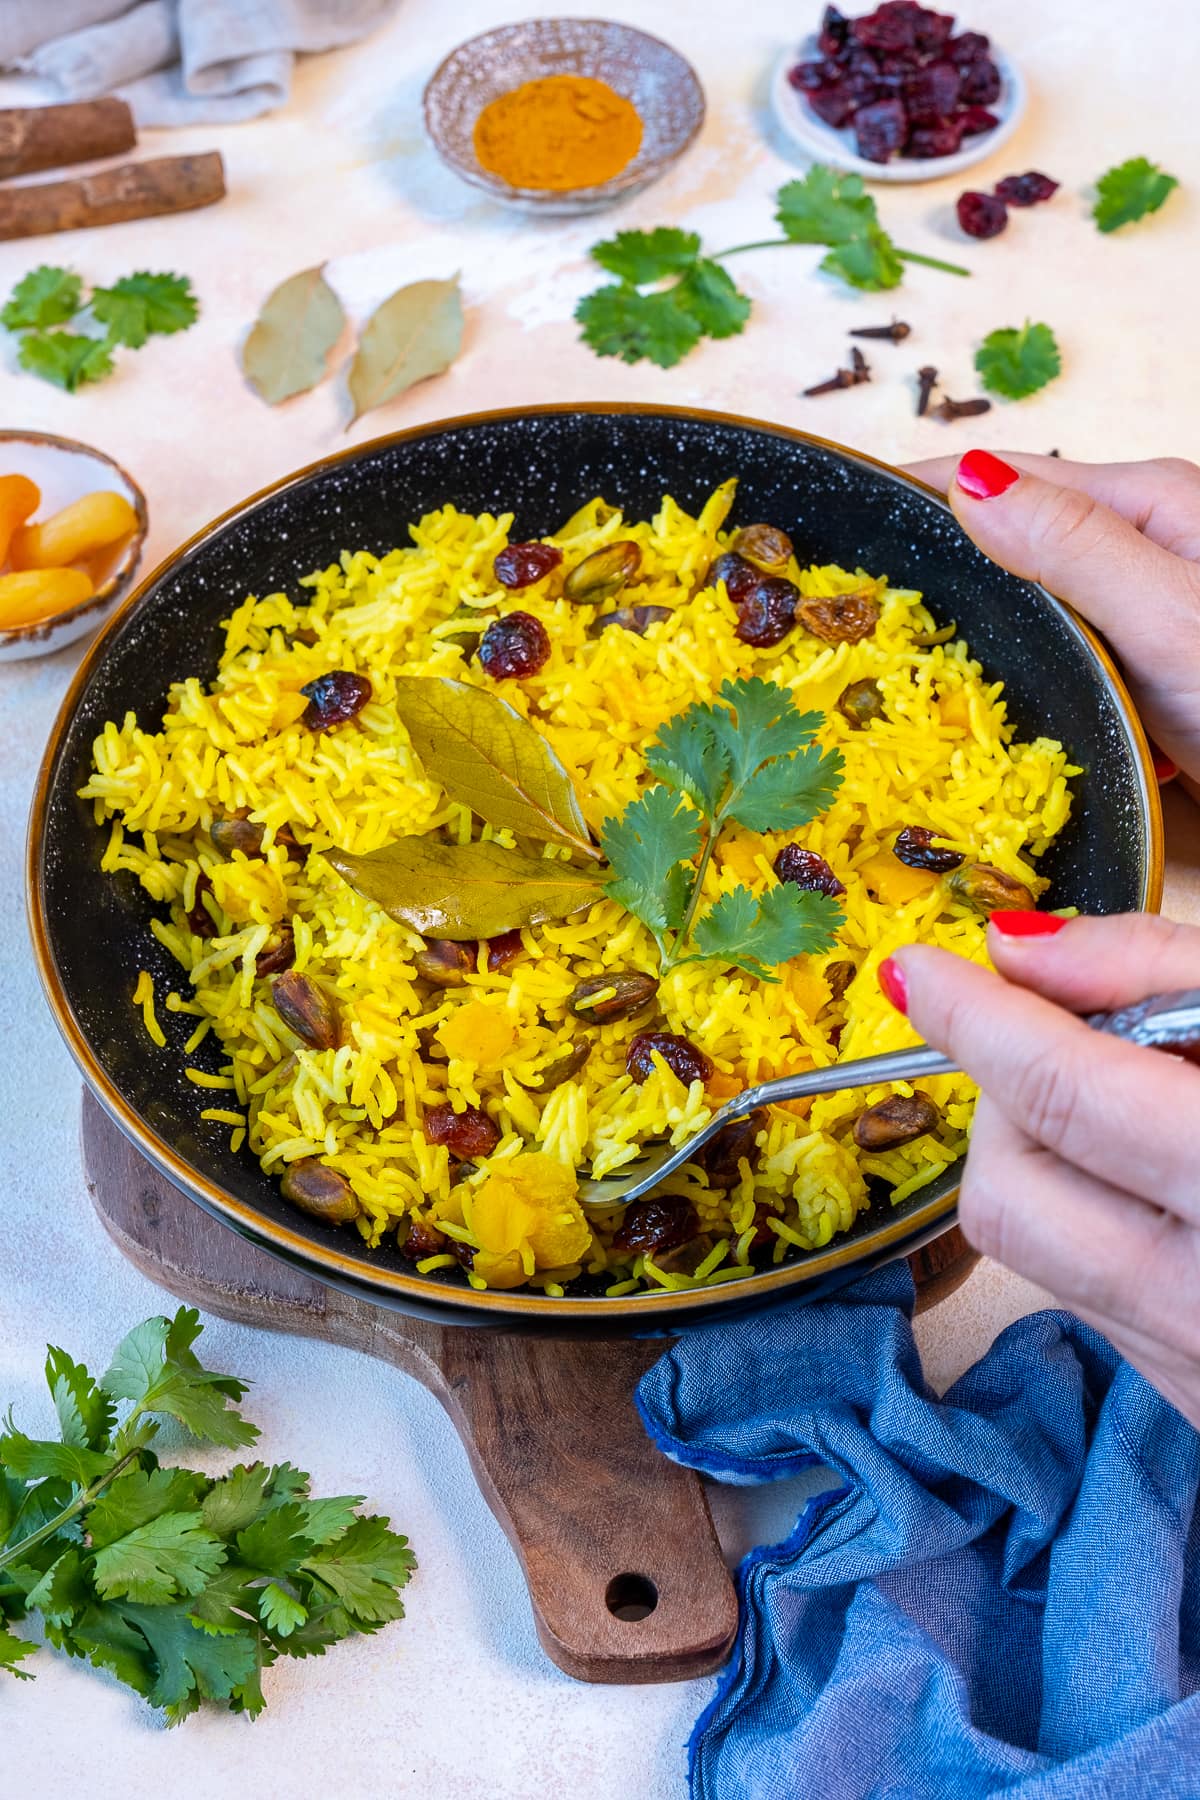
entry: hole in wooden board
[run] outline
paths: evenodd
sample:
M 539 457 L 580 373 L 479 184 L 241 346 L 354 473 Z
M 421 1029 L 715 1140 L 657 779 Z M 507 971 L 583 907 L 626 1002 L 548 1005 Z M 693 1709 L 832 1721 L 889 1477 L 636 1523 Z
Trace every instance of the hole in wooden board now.
M 607 1608 L 614 1617 L 626 1622 L 638 1622 L 653 1613 L 658 1603 L 658 1591 L 653 1581 L 647 1576 L 631 1572 L 616 1575 L 608 1584 L 605 1596 Z

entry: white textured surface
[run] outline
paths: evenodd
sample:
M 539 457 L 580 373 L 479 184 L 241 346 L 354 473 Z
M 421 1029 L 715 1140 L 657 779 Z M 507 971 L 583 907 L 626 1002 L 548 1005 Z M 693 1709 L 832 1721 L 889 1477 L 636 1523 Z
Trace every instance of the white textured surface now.
M 810 274 L 821 251 L 795 248 L 742 258 L 739 274 L 756 307 L 744 338 L 703 349 L 671 373 L 598 361 L 576 343 L 569 310 L 593 281 L 582 254 L 609 222 L 534 224 L 493 208 L 433 162 L 420 141 L 419 92 L 428 70 L 457 39 L 512 16 L 501 0 L 406 0 L 393 23 L 367 45 L 303 65 L 288 112 L 244 128 L 145 137 L 146 153 L 222 147 L 232 194 L 208 213 L 0 248 L 0 290 L 40 260 L 67 260 L 98 282 L 139 267 L 177 267 L 192 274 L 204 307 L 197 329 L 122 358 L 118 377 L 75 399 L 17 374 L 10 344 L 0 351 L 0 421 L 89 438 L 124 462 L 149 493 L 150 565 L 206 519 L 273 477 L 341 445 L 346 404 L 336 382 L 271 413 L 244 388 L 233 354 L 264 294 L 281 277 L 322 257 L 356 318 L 403 280 L 462 269 L 469 305 L 466 351 L 454 370 L 357 426 L 354 438 L 473 408 L 551 399 L 657 399 L 773 416 L 898 459 L 969 445 L 963 430 L 912 418 L 910 380 L 920 362 L 940 363 L 955 396 L 972 391 L 971 348 L 986 330 L 1033 316 L 1055 326 L 1065 354 L 1062 381 L 1017 409 L 1000 405 L 974 427 L 973 441 L 1101 457 L 1195 452 L 1196 159 L 1192 87 L 1196 31 L 1169 5 L 1142 7 L 1132 36 L 1125 0 L 1093 0 L 1086 16 L 1036 0 L 991 0 L 967 13 L 1017 56 L 1031 85 L 1030 113 L 1015 140 L 976 182 L 1036 166 L 1065 183 L 1053 205 L 1015 214 L 1004 237 L 974 246 L 952 224 L 955 182 L 880 192 L 881 215 L 900 243 L 971 264 L 969 283 L 915 268 L 897 296 L 855 296 Z M 183 1799 L 245 1791 L 267 1800 L 419 1794 L 441 1800 L 682 1800 L 685 1737 L 712 1684 L 612 1691 L 572 1685 L 540 1656 L 514 1559 L 477 1492 L 452 1429 L 424 1390 L 365 1358 L 212 1322 L 203 1342 L 211 1360 L 255 1380 L 249 1411 L 264 1428 L 263 1453 L 311 1468 L 319 1492 L 360 1491 L 411 1535 L 420 1559 L 406 1622 L 307 1665 L 282 1666 L 268 1677 L 269 1711 L 256 1726 L 212 1713 L 171 1734 L 116 1684 L 48 1653 L 36 1660 L 37 1682 L 0 1687 L 6 1777 L 14 1793 L 40 1800 L 73 1791 L 83 1768 L 96 1800 L 156 1789 Z M 14 1398 L 26 1423 L 39 1417 L 42 1348 L 48 1339 L 102 1362 L 118 1333 L 162 1305 L 162 1296 L 121 1260 L 91 1218 L 75 1144 L 79 1084 L 40 999 L 25 950 L 19 846 L 40 748 L 76 658 L 70 651 L 41 662 L 0 668 L 0 1047 L 0 1403 Z M 642 0 L 609 10 L 674 41 L 695 60 L 711 102 L 702 141 L 670 178 L 612 217 L 612 227 L 687 219 L 718 245 L 769 235 L 772 190 L 794 170 L 761 135 L 766 74 L 781 45 L 810 22 L 781 0 L 744 7 Z M 991 1266 L 921 1328 L 931 1378 L 943 1385 L 984 1350 L 997 1330 L 1045 1296 Z M 1188 184 L 1155 222 L 1109 240 L 1087 221 L 1083 189 L 1107 165 L 1138 152 L 1162 161 Z M 894 309 L 915 324 L 908 345 L 871 349 L 875 383 L 818 401 L 796 393 L 844 360 L 847 325 L 885 320 Z M 718 1523 L 731 1555 L 790 1526 L 800 1495 L 791 1489 L 714 1496 Z

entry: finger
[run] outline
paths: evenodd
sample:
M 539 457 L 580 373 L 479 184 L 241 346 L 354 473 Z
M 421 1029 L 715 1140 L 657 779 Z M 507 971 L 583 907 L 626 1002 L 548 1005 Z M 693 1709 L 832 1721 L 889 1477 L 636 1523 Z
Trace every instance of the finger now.
M 1085 494 L 1108 507 L 1165 550 L 1190 559 L 1200 558 L 1200 466 L 1175 458 L 1096 464 L 1006 450 L 996 453 L 1020 471 Z M 948 455 L 907 464 L 906 471 L 943 493 L 949 492 L 961 457 Z
M 1004 916 L 989 923 L 988 946 L 994 965 L 1006 979 L 1034 991 L 1073 1013 L 1114 1010 L 1153 995 L 1200 988 L 1200 929 L 1151 914 L 1068 919 L 1054 935 L 1012 936 L 1003 930 Z
M 907 1012 L 918 1031 L 965 1070 L 1004 1113 L 1037 1142 L 1100 1179 L 1151 1198 L 1190 1219 L 1200 1219 L 1200 1183 L 1196 1180 L 1190 1121 L 1200 1100 L 1200 1073 L 1173 1058 L 1099 1033 L 1047 1000 L 966 959 L 928 946 L 909 945 L 894 953 L 884 979 L 898 966 L 907 994 Z

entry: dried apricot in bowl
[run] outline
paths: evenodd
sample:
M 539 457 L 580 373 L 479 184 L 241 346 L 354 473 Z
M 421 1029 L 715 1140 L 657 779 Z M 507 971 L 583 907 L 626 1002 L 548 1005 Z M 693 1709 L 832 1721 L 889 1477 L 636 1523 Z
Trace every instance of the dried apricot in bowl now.
M 39 523 L 22 527 L 13 534 L 10 546 L 11 565 L 18 570 L 61 568 L 131 535 L 138 527 L 137 514 L 128 499 L 115 491 L 101 490 L 83 496 Z
M 52 568 L 17 571 L 0 575 L 0 631 L 40 622 L 87 600 L 93 592 L 93 582 L 85 572 L 73 568 Z

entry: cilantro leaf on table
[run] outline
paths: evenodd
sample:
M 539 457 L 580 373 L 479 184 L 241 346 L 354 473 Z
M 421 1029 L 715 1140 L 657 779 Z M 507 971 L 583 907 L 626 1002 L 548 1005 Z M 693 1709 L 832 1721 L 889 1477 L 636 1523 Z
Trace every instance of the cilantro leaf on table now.
M 781 188 L 777 196 L 776 218 L 790 242 L 830 245 L 847 244 L 880 229 L 874 197 L 866 193 L 861 176 L 851 173 L 843 173 L 823 164 L 816 164 L 801 178 L 790 181 Z
M 836 275 L 855 288 L 865 291 L 884 291 L 898 286 L 903 277 L 903 265 L 890 238 L 880 230 L 876 229 L 859 238 L 840 244 L 829 250 L 819 265 L 825 272 Z
M 624 230 L 592 247 L 590 255 L 599 265 L 625 283 L 635 286 L 644 285 L 688 270 L 699 257 L 701 242 L 699 234 L 674 227 L 659 227 L 649 231 Z
M 82 285 L 80 277 L 66 268 L 42 265 L 27 273 L 16 285 L 8 301 L 0 311 L 0 323 L 10 330 L 43 329 L 66 322 L 78 312 L 82 304 Z
M 94 1448 L 105 1441 L 114 1423 L 116 1410 L 112 1397 L 92 1379 L 86 1368 L 76 1363 L 61 1349 L 49 1345 L 44 1374 L 58 1415 L 63 1443 Z
M 740 334 L 751 312 L 751 303 L 720 264 L 710 259 L 701 258 L 687 271 L 672 292 L 677 303 L 694 318 L 705 334 L 716 340 Z
M 398 1590 L 409 1578 L 414 1560 L 406 1539 L 390 1532 L 386 1521 L 378 1517 L 361 1517 L 332 1543 L 318 1547 L 303 1563 L 304 1570 L 330 1591 L 352 1617 L 371 1623 L 382 1623 L 404 1616 Z
M 17 1666 L 21 1661 L 36 1654 L 37 1646 L 16 1636 L 0 1626 L 0 1670 L 26 1680 L 33 1679 L 32 1673 Z
M 107 326 L 109 337 L 132 348 L 140 348 L 151 334 L 173 334 L 192 326 L 198 315 L 198 306 L 189 278 L 173 274 L 141 271 L 120 279 L 109 287 L 97 287 L 92 293 L 90 307 L 96 319 Z
M 103 1598 L 122 1597 L 145 1604 L 154 1604 L 200 1593 L 225 1560 L 225 1549 L 221 1541 L 205 1530 L 199 1512 L 162 1514 L 132 1529 L 113 1542 L 95 1549 L 92 1570 L 95 1586 Z
M 1160 208 L 1178 183 L 1177 178 L 1167 173 L 1144 157 L 1134 157 L 1104 173 L 1096 183 L 1097 195 L 1092 215 L 1100 232 L 1109 233 L 1128 223 L 1137 221 Z
M 1061 372 L 1061 359 L 1054 333 L 1046 324 L 1026 322 L 1023 327 L 997 329 L 985 338 L 975 356 L 975 366 L 986 389 L 1012 399 L 1020 399 L 1039 391 Z
M 582 339 L 600 356 L 616 356 L 630 364 L 647 359 L 663 369 L 675 366 L 700 340 L 704 332 L 693 314 L 678 303 L 674 290 L 645 294 L 627 285 L 608 285 L 581 299 L 574 315 L 583 328 Z
M 261 1590 L 259 1608 L 261 1620 L 278 1636 L 284 1639 L 300 1626 L 307 1622 L 308 1611 L 295 1597 L 276 1582 L 270 1582 Z
M 73 394 L 86 384 L 104 379 L 111 374 L 114 366 L 111 347 L 106 340 L 73 333 L 31 331 L 22 336 L 18 350 L 18 362 L 22 368 Z
M 800 889 L 794 883 L 782 882 L 757 897 L 742 886 L 726 892 L 697 921 L 693 939 L 698 955 L 738 966 L 759 980 L 770 982 L 777 980 L 771 969 L 799 955 L 825 951 L 844 917 L 836 901 L 822 894 Z

